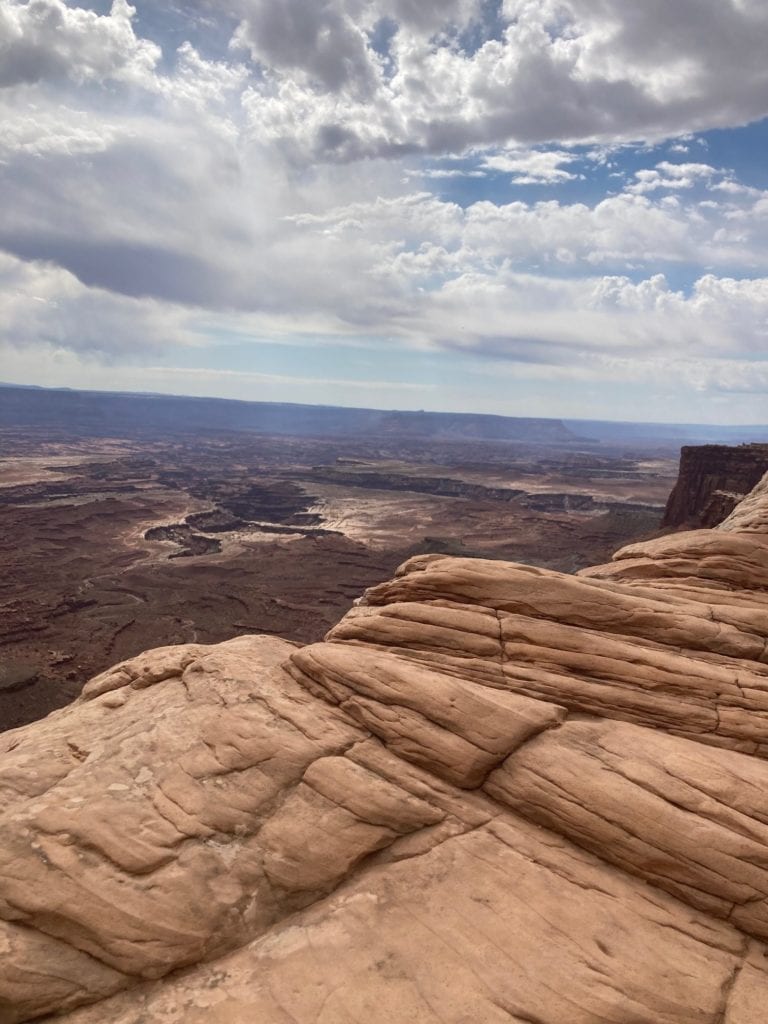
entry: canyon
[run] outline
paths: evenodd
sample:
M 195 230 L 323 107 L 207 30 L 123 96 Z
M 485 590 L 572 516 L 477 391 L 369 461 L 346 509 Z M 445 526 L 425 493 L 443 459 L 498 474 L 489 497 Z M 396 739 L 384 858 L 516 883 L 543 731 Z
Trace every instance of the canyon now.
M 366 588 L 390 575 L 410 555 L 434 552 L 518 560 L 569 572 L 608 558 L 617 546 L 656 531 L 677 470 L 677 446 L 589 443 L 554 421 L 509 421 L 506 433 L 549 437 L 540 441 L 458 437 L 269 435 L 247 430 L 221 431 L 181 420 L 169 434 L 151 419 L 172 422 L 161 399 L 139 399 L 132 431 L 125 424 L 132 397 L 119 397 L 113 408 L 104 396 L 78 398 L 77 393 L 65 397 L 76 409 L 73 420 L 61 416 L 56 401 L 28 403 L 27 423 L 0 428 L 0 730 L 21 725 L 73 700 L 89 677 L 148 648 L 186 642 L 215 643 L 252 631 L 306 643 L 321 639 Z M 425 421 L 456 432 L 462 417 L 431 420 Z M 49 397 L 49 392 L 19 389 L 21 394 Z M 58 419 L 38 424 L 44 413 Z
M 242 635 L 218 644 L 186 643 L 145 652 L 94 676 L 71 705 L 0 737 L 0 1021 L 11 1024 L 53 1015 L 64 1024 L 336 1024 L 401 1021 L 452 1024 L 762 1024 L 768 990 L 768 473 L 717 527 L 668 534 L 626 545 L 607 561 L 572 574 L 526 564 L 432 552 L 413 554 L 386 581 L 372 585 L 321 641 L 305 644 L 265 635 Z

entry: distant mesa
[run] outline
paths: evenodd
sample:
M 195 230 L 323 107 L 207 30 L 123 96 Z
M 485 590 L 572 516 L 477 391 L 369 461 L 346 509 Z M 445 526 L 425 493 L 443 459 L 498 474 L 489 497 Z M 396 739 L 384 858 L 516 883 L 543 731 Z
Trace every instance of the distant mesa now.
M 217 398 L 59 389 L 0 384 L 0 427 L 56 429 L 73 437 L 117 437 L 180 436 L 203 432 L 247 432 L 271 436 L 333 438 L 343 437 L 445 441 L 511 442 L 573 446 L 586 442 L 626 446 L 677 448 L 682 442 L 699 443 L 719 442 L 737 444 L 748 440 L 768 442 L 768 426 L 744 426 L 643 423 L 520 417 L 484 414 L 386 410 L 286 403 L 256 402 Z
M 683 423 L 637 422 L 594 420 L 574 420 L 564 419 L 564 423 L 567 428 L 582 436 L 605 443 L 644 446 L 663 443 L 667 448 L 671 443 L 678 447 L 682 445 L 702 445 L 714 443 L 730 446 L 754 442 L 768 442 L 768 424 L 756 425 L 738 425 Z
M 328 437 L 367 436 L 458 440 L 515 441 L 559 443 L 576 442 L 579 436 L 557 419 L 509 417 L 485 414 L 393 411 L 313 405 L 238 401 L 225 399 L 5 387 L 0 385 L 0 427 L 54 427 L 84 436 L 140 436 L 157 431 L 170 435 L 210 430 L 252 432 L 271 435 Z

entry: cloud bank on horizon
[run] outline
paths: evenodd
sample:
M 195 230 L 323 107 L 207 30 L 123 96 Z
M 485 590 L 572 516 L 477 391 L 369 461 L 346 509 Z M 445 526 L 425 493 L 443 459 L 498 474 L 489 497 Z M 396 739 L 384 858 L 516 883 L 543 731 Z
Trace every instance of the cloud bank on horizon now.
M 211 0 L 66 3 L 61 0 L 0 0 L 0 380 L 34 383 L 374 406 L 596 418 L 768 423 L 768 91 L 768 5 L 762 0 L 301 0 Z

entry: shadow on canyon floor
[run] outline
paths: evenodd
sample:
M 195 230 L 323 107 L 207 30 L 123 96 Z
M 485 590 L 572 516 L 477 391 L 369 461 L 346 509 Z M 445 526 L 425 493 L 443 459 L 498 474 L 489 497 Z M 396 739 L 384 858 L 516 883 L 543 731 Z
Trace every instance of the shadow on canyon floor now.
M 215 643 L 244 632 L 270 633 L 305 643 L 320 639 L 366 587 L 388 577 L 409 554 L 431 551 L 517 560 L 568 571 L 601 561 L 624 542 L 655 532 L 677 468 L 673 452 L 631 451 L 570 443 L 559 446 L 504 442 L 302 438 L 206 433 L 153 439 L 72 437 L 41 428 L 0 430 L 0 650 L 8 679 L 0 675 L 0 729 L 22 724 L 72 700 L 90 675 L 150 647 L 193 641 Z

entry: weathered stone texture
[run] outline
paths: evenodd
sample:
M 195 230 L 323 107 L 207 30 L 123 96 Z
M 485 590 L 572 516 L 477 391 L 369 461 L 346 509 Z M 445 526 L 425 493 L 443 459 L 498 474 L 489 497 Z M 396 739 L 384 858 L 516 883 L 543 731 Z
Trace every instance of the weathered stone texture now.
M 686 446 L 682 447 L 678 480 L 667 502 L 663 523 L 667 527 L 713 527 L 721 523 L 757 484 L 768 470 L 768 444 L 755 443 L 732 446 L 714 444 L 710 445 Z
M 322 643 L 302 648 L 272 638 L 245 637 L 212 647 L 193 645 L 150 652 L 94 679 L 77 703 L 33 725 L 0 735 L 0 1023 L 11 1024 L 59 1011 L 68 1024 L 341 1024 L 356 1022 L 433 1024 L 764 1024 L 768 999 L 768 476 L 718 528 L 677 534 L 625 548 L 610 562 L 573 577 L 520 565 L 436 556 L 412 558 L 391 581 L 373 588 Z

